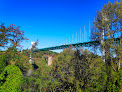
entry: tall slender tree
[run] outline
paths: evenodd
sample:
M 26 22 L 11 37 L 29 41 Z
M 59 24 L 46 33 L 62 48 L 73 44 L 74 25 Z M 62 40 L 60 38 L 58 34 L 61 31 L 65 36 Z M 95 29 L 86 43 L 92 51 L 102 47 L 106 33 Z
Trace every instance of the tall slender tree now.
M 99 40 L 101 44 L 101 49 L 102 59 L 104 62 L 105 60 L 108 65 L 112 64 L 111 63 L 110 60 L 111 62 L 111 58 L 110 57 L 112 56 L 111 49 L 112 47 L 112 49 L 116 47 L 116 46 L 120 44 L 116 44 L 115 46 L 115 38 L 118 38 L 118 36 L 121 40 L 122 36 L 121 38 L 122 33 L 121 35 L 122 31 L 122 21 L 121 23 L 122 18 L 121 13 L 122 15 L 122 9 L 121 2 L 117 2 L 113 3 L 109 2 L 108 4 L 104 5 L 104 8 L 102 10 L 98 11 L 97 15 L 95 19 L 93 31 L 94 31 L 91 37 L 92 37 L 93 40 Z M 106 41 L 104 40 L 107 39 Z

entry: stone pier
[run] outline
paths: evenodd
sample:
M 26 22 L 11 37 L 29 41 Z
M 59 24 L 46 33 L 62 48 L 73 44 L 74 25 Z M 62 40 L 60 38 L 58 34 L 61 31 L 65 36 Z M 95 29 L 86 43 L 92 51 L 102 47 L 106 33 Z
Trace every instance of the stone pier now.
M 50 66 L 52 63 L 52 56 L 50 55 L 44 55 L 43 58 L 47 61 L 47 65 Z

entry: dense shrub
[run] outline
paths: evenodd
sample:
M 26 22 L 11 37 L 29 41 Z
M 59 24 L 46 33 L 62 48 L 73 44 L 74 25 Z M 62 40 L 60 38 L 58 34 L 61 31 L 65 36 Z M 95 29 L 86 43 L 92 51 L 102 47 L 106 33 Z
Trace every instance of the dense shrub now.
M 20 92 L 21 90 L 20 91 L 20 86 L 22 82 L 22 74 L 19 68 L 13 65 L 8 65 L 0 75 L 0 86 L 1 84 L 0 88 L 0 92 Z
M 6 66 L 7 66 L 9 62 L 8 63 L 9 59 L 9 55 L 5 54 L 1 54 L 0 57 L 0 73 L 2 73 L 2 72 Z

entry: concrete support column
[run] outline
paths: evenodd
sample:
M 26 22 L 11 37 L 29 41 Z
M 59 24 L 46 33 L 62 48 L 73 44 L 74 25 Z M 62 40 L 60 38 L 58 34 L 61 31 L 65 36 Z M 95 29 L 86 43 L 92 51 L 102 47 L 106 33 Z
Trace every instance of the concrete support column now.
M 48 66 L 52 64 L 52 56 L 50 56 L 49 55 L 48 60 L 47 62 Z

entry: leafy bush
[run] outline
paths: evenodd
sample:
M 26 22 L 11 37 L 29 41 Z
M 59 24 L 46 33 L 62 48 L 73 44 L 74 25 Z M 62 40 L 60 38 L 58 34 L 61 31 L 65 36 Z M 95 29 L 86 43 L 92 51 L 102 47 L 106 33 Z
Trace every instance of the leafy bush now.
M 0 82 L 1 80 L 0 84 L 1 84 L 0 88 L 0 92 L 20 92 L 21 90 L 20 91 L 20 86 L 22 82 L 22 74 L 19 68 L 13 65 L 8 65 L 4 70 L 2 73 L 1 75 L 0 73 Z
M 7 54 L 4 54 L 0 55 L 0 74 L 8 64 L 9 62 L 8 63 L 9 59 L 9 56 Z

